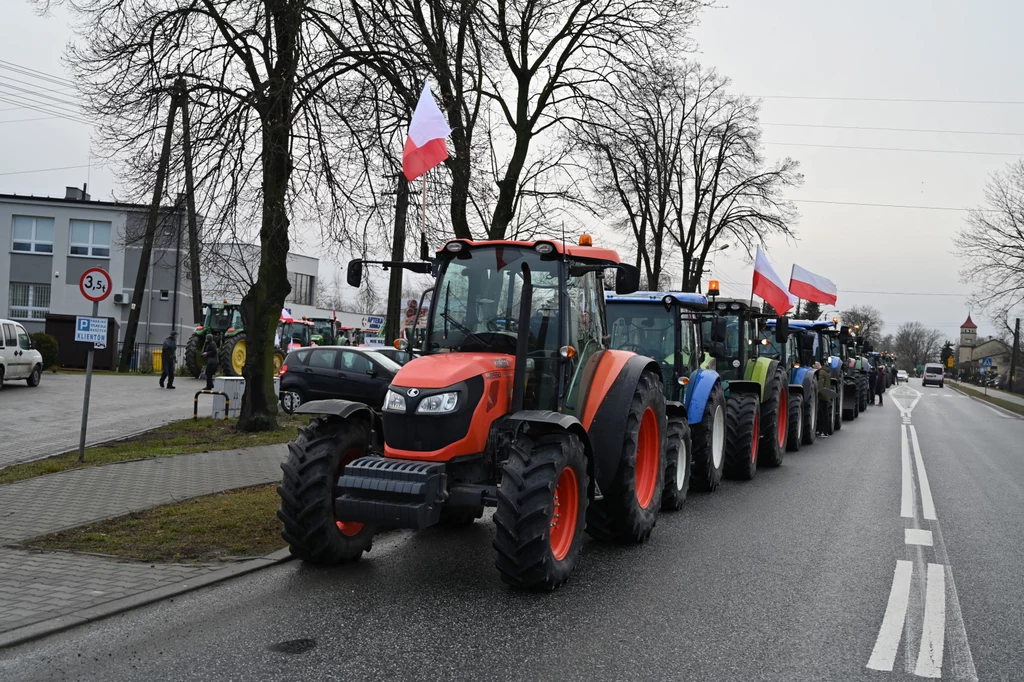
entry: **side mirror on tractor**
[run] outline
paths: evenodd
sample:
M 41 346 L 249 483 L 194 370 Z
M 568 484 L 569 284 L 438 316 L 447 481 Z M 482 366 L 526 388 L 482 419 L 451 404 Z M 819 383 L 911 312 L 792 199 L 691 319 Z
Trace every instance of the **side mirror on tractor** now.
M 350 261 L 347 268 L 347 284 L 358 289 L 361 285 L 363 270 L 363 261 L 360 259 L 355 259 Z
M 640 283 L 640 270 L 634 266 L 626 264 L 618 264 L 616 271 L 615 292 L 621 295 L 633 293 L 639 289 Z
M 781 316 L 777 318 L 775 330 L 775 339 L 778 344 L 784 344 L 788 341 L 789 335 L 789 317 Z
M 723 318 L 715 317 L 712 322 L 711 337 L 712 343 L 724 343 L 727 339 L 728 330 L 727 321 Z

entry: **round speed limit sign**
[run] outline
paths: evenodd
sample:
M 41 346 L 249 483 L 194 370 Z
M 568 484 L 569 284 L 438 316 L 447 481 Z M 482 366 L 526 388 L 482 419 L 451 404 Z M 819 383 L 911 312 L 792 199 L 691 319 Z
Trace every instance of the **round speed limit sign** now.
M 87 269 L 82 275 L 79 284 L 80 290 L 83 296 L 90 301 L 97 302 L 104 300 L 110 295 L 112 283 L 109 274 L 101 268 L 96 267 Z

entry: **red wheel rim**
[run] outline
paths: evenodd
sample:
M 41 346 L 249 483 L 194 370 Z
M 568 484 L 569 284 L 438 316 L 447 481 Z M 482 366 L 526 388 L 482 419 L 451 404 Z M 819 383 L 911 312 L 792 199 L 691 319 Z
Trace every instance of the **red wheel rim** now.
M 549 540 L 552 553 L 555 559 L 560 561 L 567 555 L 572 545 L 578 518 L 579 496 L 578 481 L 575 472 L 570 466 L 565 466 L 561 472 L 557 481 L 553 499 L 554 503 L 550 525 Z
M 780 392 L 780 401 L 778 415 L 778 444 L 780 448 L 785 446 L 788 424 L 788 390 L 784 387 Z
M 760 423 L 759 425 L 759 413 L 755 411 L 754 418 L 753 433 L 751 447 L 750 462 L 756 464 L 758 448 Z
M 646 509 L 650 504 L 653 498 L 656 486 L 660 454 L 660 441 L 657 417 L 653 409 L 649 407 L 645 411 L 642 417 L 638 437 L 636 456 L 636 495 L 640 507 Z
M 360 522 L 348 522 L 338 519 L 335 508 L 336 500 L 332 491 L 331 504 L 335 519 L 336 526 L 341 533 L 348 537 L 356 536 L 363 528 L 364 524 Z M 359 457 L 363 456 L 363 450 L 359 447 L 354 447 L 346 451 L 342 456 L 339 462 L 339 467 L 334 479 L 336 483 L 346 465 Z

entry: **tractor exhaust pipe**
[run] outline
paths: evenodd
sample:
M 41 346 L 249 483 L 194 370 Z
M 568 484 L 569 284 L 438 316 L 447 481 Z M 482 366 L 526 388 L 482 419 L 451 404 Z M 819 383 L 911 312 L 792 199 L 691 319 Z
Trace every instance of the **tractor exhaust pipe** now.
M 520 301 L 520 307 L 517 325 L 517 337 L 514 372 L 513 377 L 513 387 L 511 411 L 513 414 L 522 410 L 525 391 L 527 355 L 528 349 L 529 325 L 531 315 L 532 295 L 532 280 L 531 273 L 528 263 L 522 263 L 523 283 Z

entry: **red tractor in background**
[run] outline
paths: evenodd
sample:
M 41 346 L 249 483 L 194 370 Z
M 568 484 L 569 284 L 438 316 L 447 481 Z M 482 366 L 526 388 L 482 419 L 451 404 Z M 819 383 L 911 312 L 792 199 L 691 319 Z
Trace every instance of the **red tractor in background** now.
M 666 407 L 657 363 L 633 353 L 608 349 L 603 278 L 606 269 L 616 268 L 616 292 L 630 293 L 639 287 L 638 269 L 621 263 L 615 251 L 593 247 L 585 234 L 577 247 L 554 241 L 449 241 L 430 263 L 378 262 L 378 264 L 437 274 L 422 353 L 397 372 L 380 412 L 358 403 L 332 399 L 305 403 L 296 412 L 316 415 L 290 445 L 280 492 L 283 535 L 295 556 L 317 564 L 334 564 L 356 560 L 370 547 L 377 528 L 425 528 L 436 524 L 467 525 L 481 516 L 485 506 L 494 507 L 496 565 L 505 583 L 522 588 L 552 590 L 566 581 L 577 563 L 584 531 L 600 541 L 638 543 L 650 536 L 661 502 L 666 454 Z M 360 286 L 364 260 L 349 263 L 348 283 Z

